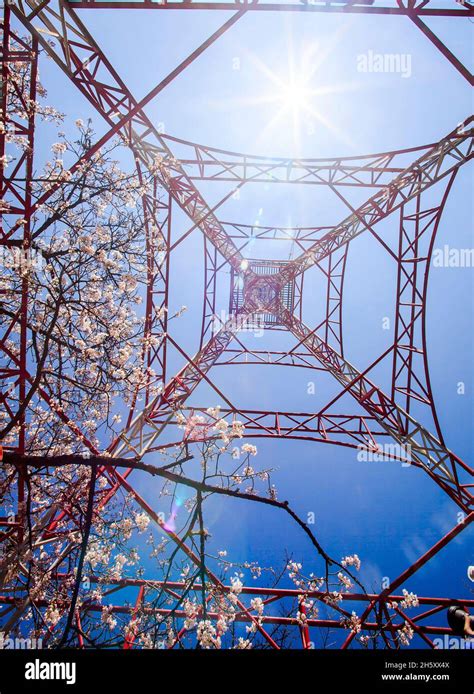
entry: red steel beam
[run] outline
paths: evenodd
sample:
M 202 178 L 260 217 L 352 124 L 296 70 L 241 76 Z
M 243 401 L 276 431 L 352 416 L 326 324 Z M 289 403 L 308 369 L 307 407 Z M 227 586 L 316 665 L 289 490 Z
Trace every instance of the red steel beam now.
M 380 594 L 374 598 L 361 616 L 361 620 L 365 620 L 376 603 L 385 600 L 386 596 L 401 586 L 423 566 L 436 555 L 471 523 L 474 519 L 474 510 L 464 520 L 456 525 L 428 550 L 414 562 L 385 589 Z M 342 647 L 344 650 L 349 646 L 355 636 L 351 633 L 345 641 Z
M 416 25 L 435 47 L 454 67 L 468 82 L 472 86 L 474 86 L 474 75 L 463 63 L 460 59 L 456 57 L 437 35 L 422 20 L 416 12 L 410 12 L 408 15 L 411 21 Z
M 154 590 L 161 590 L 167 587 L 176 591 L 187 589 L 193 592 L 201 592 L 202 586 L 199 581 L 193 582 L 191 586 L 186 581 L 157 580 L 145 578 L 124 578 L 117 580 L 105 580 L 105 585 L 121 588 L 137 587 L 144 586 Z M 288 598 L 298 598 L 302 591 L 294 588 L 284 588 L 249 585 L 243 585 L 241 593 L 245 595 L 253 595 L 265 597 Z M 449 607 L 453 602 L 452 597 L 430 596 L 417 596 L 419 604 L 436 607 Z M 366 602 L 376 600 L 381 596 L 376 593 L 354 593 L 349 591 L 341 593 L 342 601 Z M 321 600 L 328 596 L 325 591 L 308 591 L 304 593 L 306 597 Z M 384 595 L 383 599 L 388 602 L 400 602 L 406 597 L 402 594 L 391 593 Z M 464 606 L 474 608 L 474 598 L 459 599 Z M 58 572 L 54 576 L 59 580 L 67 580 L 70 574 Z M 104 581 L 91 575 L 89 579 L 92 584 L 100 583 L 104 586 Z M 221 589 L 225 592 L 232 592 L 232 586 L 223 584 Z
M 384 5 L 373 5 L 363 0 L 356 4 L 343 0 L 337 2 L 333 0 L 317 3 L 310 2 L 302 4 L 283 2 L 258 3 L 254 0 L 246 0 L 245 5 L 249 11 L 258 12 L 296 12 L 350 14 L 383 15 L 397 16 L 452 17 L 469 17 L 474 16 L 474 12 L 470 7 L 460 5 L 449 8 L 436 7 L 436 2 L 427 2 L 414 7 L 409 2 L 405 5 L 395 0 L 386 0 Z M 169 0 L 162 0 L 158 3 L 151 0 L 124 1 L 116 0 L 68 0 L 68 4 L 73 8 L 87 9 L 184 10 L 214 10 L 229 11 L 234 10 L 240 3 L 232 2 L 212 2 Z
M 279 616 L 275 614 L 265 614 L 259 617 L 260 628 L 268 635 L 266 629 L 267 625 L 293 626 L 300 628 L 300 624 L 295 616 Z M 150 607 L 144 604 L 141 608 L 142 615 L 155 615 L 161 617 L 174 617 L 178 619 L 187 619 L 186 611 L 178 609 Z M 380 621 L 369 621 L 362 619 L 362 630 L 370 632 L 402 629 L 404 621 L 396 623 L 387 623 Z M 347 629 L 342 620 L 313 618 L 309 617 L 306 621 L 306 626 L 314 628 Z M 452 635 L 452 630 L 448 627 L 415 623 L 418 634 Z M 256 618 L 249 609 L 240 604 L 240 610 L 235 613 L 234 621 L 241 623 L 256 623 Z M 100 603 L 84 602 L 78 609 L 83 616 L 89 613 L 102 613 L 104 605 Z M 109 604 L 107 606 L 113 614 L 133 615 L 134 607 L 129 605 Z M 18 600 L 10 596 L 0 596 L 0 604 L 17 606 Z M 221 616 L 219 612 L 208 611 L 205 617 L 216 622 Z M 48 607 L 49 603 L 46 599 L 35 599 L 34 604 L 39 608 Z M 272 647 L 278 650 L 276 643 L 272 640 Z

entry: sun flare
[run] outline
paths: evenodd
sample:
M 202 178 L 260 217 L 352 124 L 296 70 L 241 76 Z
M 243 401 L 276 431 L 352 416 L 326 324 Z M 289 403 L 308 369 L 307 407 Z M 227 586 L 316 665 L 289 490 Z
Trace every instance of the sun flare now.
M 297 111 L 308 110 L 310 107 L 312 93 L 303 80 L 291 80 L 288 84 L 284 84 L 281 89 L 281 93 L 278 95 L 283 107 L 290 110 Z

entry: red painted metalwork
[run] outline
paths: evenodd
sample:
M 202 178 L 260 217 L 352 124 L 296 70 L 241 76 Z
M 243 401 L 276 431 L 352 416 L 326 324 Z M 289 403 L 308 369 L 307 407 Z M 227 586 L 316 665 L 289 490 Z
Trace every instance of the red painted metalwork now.
M 449 627 L 432 624 L 426 621 L 430 617 L 446 609 L 452 602 L 451 598 L 418 596 L 419 605 L 424 610 L 408 614 L 399 608 L 395 611 L 402 618 L 399 622 L 381 618 L 375 619 L 375 613 L 363 622 L 363 630 L 368 632 L 396 630 L 403 626 L 404 620 L 409 620 L 423 639 L 425 634 L 438 635 L 453 635 Z M 113 589 L 114 593 L 132 587 L 139 587 L 141 609 L 144 614 L 154 613 L 165 618 L 172 615 L 181 620 L 186 616 L 182 610 L 174 610 L 163 608 L 155 608 L 147 605 L 143 598 L 148 594 L 151 604 L 153 592 L 166 591 L 178 599 L 187 587 L 185 583 L 169 581 L 165 583 L 148 579 L 138 580 L 129 579 L 114 583 L 104 584 Z M 241 596 L 261 597 L 265 605 L 273 604 L 287 600 L 294 602 L 298 599 L 299 591 L 292 589 L 262 588 L 251 586 L 243 586 Z M 376 594 L 364 594 L 347 592 L 342 594 L 342 603 L 366 604 L 382 601 L 384 606 L 388 603 L 400 603 L 404 598 L 403 594 L 388 593 L 381 598 Z M 310 628 L 345 629 L 342 619 L 331 619 L 307 618 L 305 646 L 311 648 Z M 264 614 L 263 625 L 284 625 L 300 627 L 296 616 L 278 616 L 274 614 Z M 118 603 L 109 605 L 111 613 L 133 616 L 137 608 L 138 598 L 135 606 L 125 605 Z M 91 612 L 102 612 L 102 605 L 89 601 L 81 606 L 77 614 L 84 616 Z M 306 594 L 306 599 L 313 599 L 323 603 L 328 594 L 315 591 Z M 236 613 L 236 622 L 251 622 L 250 617 L 246 611 Z M 15 604 L 15 599 L 0 595 L 0 604 Z M 198 592 L 203 588 L 196 582 L 190 589 L 192 593 Z M 462 602 L 468 608 L 474 608 L 474 600 L 467 599 Z M 231 586 L 222 584 L 223 594 L 231 592 Z M 218 619 L 218 613 L 207 613 L 210 619 Z M 134 644 L 125 639 L 124 648 L 130 648 Z M 48 602 L 39 600 L 38 606 L 46 607 Z M 341 614 L 348 614 L 341 607 Z M 434 649 L 432 641 L 429 646 Z
M 450 598 L 418 597 L 425 611 L 414 615 L 397 607 L 400 624 L 387 616 L 387 603 L 404 599 L 393 593 L 472 522 L 472 469 L 446 447 L 439 424 L 429 377 L 425 324 L 429 264 L 441 215 L 458 169 L 474 157 L 472 117 L 437 143 L 373 155 L 327 159 L 282 159 L 220 150 L 160 133 L 144 112 L 144 107 L 248 11 L 299 11 L 407 16 L 423 32 L 462 75 L 472 84 L 472 74 L 422 21 L 432 16 L 473 18 L 474 9 L 466 4 L 444 10 L 425 0 L 417 3 L 388 0 L 380 6 L 330 1 L 323 4 L 270 3 L 134 2 L 29 0 L 9 3 L 4 10 L 2 62 L 2 109 L 5 114 L 9 88 L 9 63 L 15 59 L 28 63 L 31 76 L 30 99 L 35 99 L 38 44 L 43 48 L 104 119 L 110 128 L 72 168 L 94 155 L 113 135 L 120 133 L 133 151 L 139 177 L 147 170 L 154 174 L 154 190 L 143 199 L 148 253 L 144 359 L 145 368 L 156 370 L 155 380 L 148 379 L 143 393 L 137 390 L 129 409 L 126 427 L 107 449 L 109 456 L 139 459 L 160 448 L 213 437 L 209 424 L 186 429 L 180 441 L 163 443 L 162 432 L 176 423 L 176 413 L 205 413 L 206 407 L 187 406 L 187 400 L 201 382 L 206 381 L 226 404 L 221 414 L 243 421 L 248 437 L 291 438 L 377 451 L 380 442 L 389 438 L 410 449 L 411 463 L 424 471 L 467 514 L 463 520 L 379 594 L 343 594 L 342 602 L 368 603 L 361 618 L 363 631 L 380 631 L 388 644 L 406 620 L 426 645 L 434 646 L 427 634 L 448 635 L 449 629 L 424 622 L 450 604 Z M 136 100 L 74 11 L 78 9 L 127 9 L 234 10 L 230 19 L 140 101 Z M 394 345 L 362 372 L 344 359 L 342 315 L 344 275 L 350 242 L 364 231 L 373 234 L 398 265 Z M 212 382 L 211 367 L 245 363 L 304 367 L 333 375 L 342 390 L 317 413 L 240 409 Z M 218 208 L 242 185 L 261 183 L 326 186 L 348 206 L 351 214 L 336 226 L 289 229 L 224 222 L 217 217 Z M 199 350 L 192 359 L 167 333 L 170 278 L 169 259 L 175 247 L 197 228 L 203 233 L 205 246 L 204 306 Z M 15 131 L 28 139 L 28 148 L 8 178 L 2 170 L 2 199 L 9 193 L 16 203 L 1 214 L 9 217 L 8 231 L 2 230 L 1 246 L 28 251 L 31 215 L 57 188 L 52 188 L 33 204 L 31 194 L 35 124 L 32 110 L 26 124 L 14 123 Z M 8 400 L 14 386 L 22 403 L 32 377 L 27 368 L 28 282 L 23 279 L 21 300 L 0 340 L 0 349 L 9 361 L 1 373 L 1 401 L 10 416 L 15 414 Z M 94 508 L 99 513 L 123 488 L 198 568 L 201 561 L 185 541 L 167 529 L 155 511 L 129 481 L 132 466 L 121 473 L 111 465 L 102 464 L 97 473 L 108 481 Z M 242 598 L 237 601 L 236 621 L 251 622 L 271 647 L 279 648 L 266 626 L 280 624 L 299 628 L 304 649 L 311 647 L 311 629 L 343 627 L 342 619 L 299 618 L 268 613 L 258 621 Z M 303 276 L 314 265 L 324 274 L 326 286 L 325 315 L 314 330 L 303 324 Z M 111 611 L 131 617 L 151 609 L 165 618 L 172 611 L 146 605 L 147 594 L 154 590 L 172 591 L 179 598 L 185 583 L 123 580 L 115 588 L 139 587 L 135 606 L 111 605 Z M 241 331 L 254 319 L 262 319 L 264 328 L 284 330 L 294 335 L 298 343 L 284 352 L 247 347 Z M 291 239 L 301 254 L 286 261 L 253 259 L 243 253 L 253 238 L 275 242 Z M 49 508 L 43 537 L 45 544 L 61 538 L 60 520 L 67 519 L 81 526 L 72 502 Z M 279 600 L 292 599 L 300 613 L 306 612 L 296 590 L 243 586 L 242 595 L 261 596 L 267 606 Z M 209 206 L 194 181 L 227 181 L 235 186 L 217 205 Z M 93 454 L 100 452 L 42 387 L 37 393 Z M 398 250 L 393 251 L 373 227 L 397 211 L 400 217 Z M 218 306 L 216 283 L 224 268 L 231 276 L 230 312 L 223 321 L 215 314 Z M 391 360 L 391 387 L 387 394 L 368 378 L 370 371 L 385 359 Z M 188 215 L 192 227 L 171 244 L 172 207 L 177 205 Z M 75 611 L 79 647 L 84 647 L 82 625 L 85 615 L 103 608 L 89 601 Z M 166 367 L 168 347 L 176 348 L 185 365 L 169 380 Z M 19 552 L 24 549 L 23 524 L 2 518 L 3 538 L 17 532 Z M 366 189 L 371 196 L 364 204 L 354 209 L 345 196 L 349 188 Z M 361 414 L 339 413 L 334 406 L 344 394 L 352 396 Z M 430 414 L 434 432 L 419 423 L 412 413 L 414 401 Z M 0 595 L 0 602 L 14 607 L 19 620 L 29 601 Z M 30 44 L 10 29 L 11 12 L 31 34 Z M 20 416 L 18 441 L 10 447 L 20 454 L 25 451 L 25 417 Z M 438 182 L 444 187 L 436 205 L 425 203 L 425 192 Z M 223 594 L 231 589 L 207 569 L 207 580 Z M 8 340 L 15 326 L 20 326 L 19 354 L 13 352 Z M 24 478 L 19 468 L 19 509 L 24 500 Z M 151 387 L 160 382 L 167 382 L 159 396 L 151 396 Z M 132 629 L 122 646 L 132 648 L 136 639 Z M 322 601 L 328 595 L 314 591 L 304 596 Z M 399 161 L 412 153 L 414 161 L 409 167 Z M 5 135 L 0 133 L 0 156 L 4 155 Z M 180 620 L 186 615 L 176 608 L 172 614 Z M 403 453 L 386 456 L 406 462 Z M 80 487 L 71 484 L 71 501 Z M 35 600 L 36 607 L 47 607 L 45 600 Z M 345 649 L 355 637 L 352 633 L 344 642 Z M 217 621 L 219 614 L 210 612 L 206 617 Z M 182 629 L 174 645 L 186 634 Z M 349 616 L 342 606 L 340 617 Z M 183 156 L 173 154 L 178 146 Z
M 294 12 L 336 13 L 366 15 L 405 16 L 410 19 L 462 76 L 473 86 L 474 77 L 468 68 L 443 42 L 422 18 L 439 17 L 463 17 L 468 18 L 474 16 L 474 9 L 471 3 L 460 2 L 449 8 L 437 7 L 435 2 L 428 0 L 388 0 L 383 4 L 374 5 L 370 2 L 361 1 L 356 3 L 345 0 L 331 0 L 321 3 L 307 1 L 290 3 L 284 2 L 260 3 L 256 0 L 248 0 L 244 3 L 248 11 L 260 11 L 273 12 L 277 11 Z M 213 3 L 190 0 L 183 2 L 179 0 L 163 0 L 158 3 L 147 0 L 139 0 L 135 2 L 116 0 L 68 0 L 70 7 L 85 9 L 101 8 L 116 9 L 154 9 L 169 10 L 173 9 L 200 10 L 231 10 L 238 6 L 238 2 L 217 2 Z
M 361 1 L 357 3 L 353 3 L 346 0 L 326 0 L 319 3 L 309 3 L 302 6 L 295 3 L 267 3 L 249 2 L 245 3 L 250 11 L 298 11 L 322 13 L 329 13 L 391 15 L 395 16 L 400 15 L 412 16 L 467 17 L 472 16 L 472 5 L 466 2 L 455 4 L 450 8 L 435 7 L 435 3 L 431 0 L 421 0 L 413 2 L 409 0 L 388 0 L 383 4 L 372 5 L 368 2 Z M 177 0 L 164 0 L 158 4 L 147 0 L 139 0 L 135 2 L 123 2 L 115 0 L 69 0 L 69 5 L 74 8 L 89 9 L 145 9 L 168 10 L 174 9 L 197 10 L 233 10 L 239 3 L 229 2 L 203 2 L 191 0 L 184 2 Z
M 404 154 L 421 153 L 429 149 L 432 145 L 423 146 L 361 156 L 329 158 L 298 158 L 261 156 L 239 153 L 207 146 L 165 134 L 163 138 L 179 155 L 180 161 L 186 169 L 191 180 L 220 181 L 238 183 L 276 183 L 324 186 L 373 188 L 383 188 L 389 184 L 396 175 L 402 173 L 405 168 L 401 161 Z
M 220 412 L 231 420 L 237 419 L 245 425 L 246 438 L 283 438 L 326 443 L 375 452 L 379 450 L 377 442 L 390 435 L 379 425 L 375 417 L 368 415 L 332 414 L 325 407 L 318 413 L 293 412 L 221 408 Z M 208 433 L 209 424 L 195 425 L 193 432 L 193 441 L 203 441 L 212 437 Z M 182 407 L 180 411 L 191 417 L 196 414 L 205 415 L 206 407 Z M 387 461 L 391 459 L 407 462 L 401 451 L 392 451 L 386 450 Z M 181 444 L 189 440 L 185 432 Z M 150 452 L 160 447 L 150 447 Z M 177 441 L 167 445 L 177 445 Z M 161 423 L 166 424 L 165 417 Z M 412 464 L 417 465 L 415 460 Z
M 4 208 L 1 213 L 2 218 L 0 248 L 2 252 L 11 256 L 20 284 L 20 299 L 13 316 L 0 336 L 0 353 L 8 345 L 15 331 L 19 329 L 18 360 L 5 360 L 0 370 L 0 400 L 7 414 L 17 418 L 17 441 L 7 444 L 20 452 L 25 452 L 26 426 L 26 412 L 21 412 L 21 405 L 25 400 L 27 392 L 27 346 L 28 334 L 29 289 L 27 265 L 31 260 L 31 231 L 32 197 L 31 192 L 33 168 L 35 125 L 35 110 L 33 105 L 36 101 L 38 58 L 38 46 L 35 39 L 30 45 L 10 28 L 10 10 L 6 6 L 2 22 L 3 36 L 1 57 L 2 65 L 2 93 L 1 113 L 6 114 L 0 138 L 0 199 Z M 24 145 L 23 152 L 15 163 L 11 174 L 7 174 L 3 157 L 7 155 L 6 144 L 8 134 L 22 138 Z M 25 482 L 24 471 L 18 470 L 18 515 L 19 521 L 18 534 L 19 542 L 23 541 L 23 526 L 25 522 Z M 12 67 L 17 62 L 26 65 L 29 88 L 27 95 L 16 81 L 10 78 Z M 24 107 L 24 119 L 9 114 L 10 91 L 15 92 L 14 96 Z M 10 230 L 16 220 L 20 220 L 19 232 L 12 234 Z M 6 199 L 13 201 L 5 207 Z M 4 290 L 0 290 L 0 295 L 9 293 Z

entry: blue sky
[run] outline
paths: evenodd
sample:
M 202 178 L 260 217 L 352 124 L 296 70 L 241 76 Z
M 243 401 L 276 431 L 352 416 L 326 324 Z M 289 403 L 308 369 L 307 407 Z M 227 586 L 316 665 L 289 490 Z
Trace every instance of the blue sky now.
M 147 113 L 167 134 L 234 151 L 267 155 L 319 157 L 363 154 L 434 142 L 449 132 L 472 111 L 472 96 L 467 83 L 406 18 L 254 13 L 246 16 L 148 105 Z M 458 508 L 420 471 L 393 463 L 359 463 L 353 450 L 311 443 L 259 439 L 258 466 L 275 468 L 274 479 L 281 499 L 287 499 L 302 516 L 314 511 L 318 538 L 335 558 L 358 552 L 363 564 L 361 575 L 368 590 L 380 590 L 382 577 L 394 578 L 456 523 Z M 473 313 L 472 268 L 431 268 L 428 296 L 427 327 L 430 372 L 440 421 L 448 446 L 468 462 L 472 459 L 473 373 L 472 367 Z M 142 97 L 230 15 L 216 12 L 141 12 L 79 11 L 80 16 L 137 99 Z M 395 262 L 365 233 L 349 249 L 343 308 L 346 358 L 362 370 L 393 341 L 393 331 L 382 330 L 383 317 L 393 317 L 396 274 Z M 210 500 L 207 520 L 214 550 L 226 548 L 234 559 L 254 559 L 267 565 L 281 562 L 287 549 L 311 571 L 312 556 L 306 537 L 276 512 L 239 501 Z M 329 378 L 303 370 L 272 367 L 217 367 L 211 376 L 238 407 L 315 411 L 336 389 Z M 263 225 L 332 225 L 348 214 L 336 197 L 319 187 L 246 185 L 238 200 L 230 199 L 219 211 L 219 219 L 252 224 L 257 217 Z M 203 245 L 201 232 L 195 231 L 171 258 L 171 311 L 186 303 L 189 311 L 169 327 L 172 335 L 190 355 L 198 349 L 203 295 Z M 473 562 L 472 530 L 466 530 L 405 586 L 420 595 L 469 596 L 466 566 Z M 456 178 L 440 227 L 435 247 L 471 248 L 473 171 L 464 167 Z M 45 60 L 41 72 L 51 102 L 67 112 L 66 131 L 78 117 L 92 116 L 98 135 L 106 129 L 102 121 L 52 62 Z M 296 133 L 290 110 L 271 124 L 279 107 L 277 80 L 287 83 L 292 66 L 307 68 L 312 115 L 305 115 Z M 368 52 L 409 54 L 412 74 L 408 79 L 393 73 L 358 73 L 357 56 Z M 468 62 L 472 57 L 472 23 L 430 20 L 452 50 Z M 321 320 L 323 277 L 314 268 L 305 276 L 304 321 L 311 327 Z M 218 201 L 229 189 L 229 184 L 199 184 L 207 201 Z M 221 404 L 204 383 L 190 401 L 201 406 Z M 398 219 L 395 215 L 377 228 L 395 248 Z M 228 308 L 229 276 L 224 272 L 219 282 L 219 310 Z M 181 211 L 174 212 L 173 238 L 177 238 L 191 223 Z M 156 505 L 158 500 L 146 480 L 136 477 L 136 487 Z M 170 349 L 169 376 L 180 368 L 183 359 Z M 286 335 L 269 336 L 276 347 L 292 344 Z M 354 191 L 347 196 L 356 205 L 370 193 Z M 387 362 L 378 381 L 387 388 L 390 366 Z M 289 258 L 290 244 L 282 243 L 277 257 Z M 316 381 L 316 395 L 307 395 L 307 382 Z M 465 382 L 465 396 L 457 395 L 457 383 Z M 254 250 L 265 258 L 265 246 Z M 42 146 L 49 148 L 46 134 Z

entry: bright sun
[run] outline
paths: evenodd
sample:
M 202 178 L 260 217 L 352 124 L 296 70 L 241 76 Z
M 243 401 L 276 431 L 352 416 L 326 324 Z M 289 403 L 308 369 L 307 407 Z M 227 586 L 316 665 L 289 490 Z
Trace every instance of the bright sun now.
M 280 99 L 285 107 L 294 111 L 301 111 L 309 108 L 311 94 L 311 90 L 307 88 L 303 82 L 293 81 L 282 87 Z
M 331 106 L 331 95 L 354 90 L 357 86 L 355 81 L 344 83 L 325 83 L 323 66 L 327 57 L 334 51 L 344 32 L 341 32 L 335 40 L 323 46 L 313 41 L 309 44 L 299 45 L 296 50 L 293 46 L 289 51 L 288 65 L 280 64 L 271 65 L 252 55 L 252 64 L 267 82 L 263 91 L 256 97 L 251 97 L 243 103 L 255 105 L 261 104 L 268 107 L 268 118 L 261 132 L 261 139 L 271 138 L 273 145 L 276 139 L 290 145 L 293 152 L 298 152 L 307 135 L 313 135 L 318 127 L 331 132 L 341 140 L 352 145 L 343 132 L 336 128 L 332 120 L 325 112 Z

